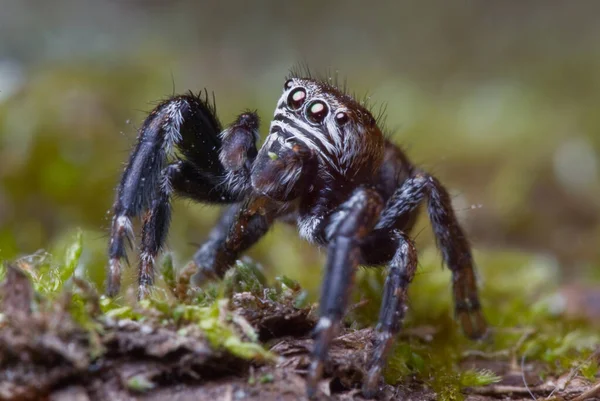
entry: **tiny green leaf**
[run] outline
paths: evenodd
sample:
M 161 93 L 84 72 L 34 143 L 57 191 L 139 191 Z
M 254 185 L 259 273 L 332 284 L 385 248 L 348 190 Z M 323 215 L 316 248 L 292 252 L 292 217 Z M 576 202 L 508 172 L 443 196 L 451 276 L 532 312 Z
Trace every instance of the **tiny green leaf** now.
M 129 378 L 127 382 L 127 386 L 130 390 L 138 392 L 145 392 L 150 390 L 154 388 L 155 384 L 143 375 L 136 375 L 130 378 Z
M 166 253 L 162 259 L 160 266 L 160 272 L 165 282 L 170 289 L 176 289 L 176 279 L 173 264 L 173 259 L 171 253 Z
M 263 384 L 270 383 L 274 381 L 274 377 L 273 374 L 269 373 L 266 374 L 261 376 L 259 380 L 260 383 Z
M 591 360 L 586 362 L 580 367 L 580 371 L 582 375 L 583 376 L 587 379 L 593 382 L 596 378 L 597 372 L 598 374 L 599 367 L 597 362 L 593 360 Z
M 59 286 L 61 286 L 71 277 L 72 277 L 79 263 L 80 258 L 82 251 L 83 244 L 82 233 L 80 229 L 76 235 L 74 242 L 67 247 L 65 254 L 65 264 L 63 268 L 60 273 L 60 282 Z M 56 288 L 57 291 L 60 288 Z
M 498 382 L 502 379 L 493 372 L 489 370 L 484 369 L 482 370 L 468 370 L 461 373 L 460 381 L 461 387 L 475 387 L 486 386 Z
M 308 305 L 308 292 L 305 290 L 301 290 L 296 297 L 295 297 L 293 306 L 298 309 L 302 309 Z
M 105 312 L 105 316 L 112 318 L 126 318 L 131 317 L 132 311 L 131 307 L 127 306 L 111 309 Z

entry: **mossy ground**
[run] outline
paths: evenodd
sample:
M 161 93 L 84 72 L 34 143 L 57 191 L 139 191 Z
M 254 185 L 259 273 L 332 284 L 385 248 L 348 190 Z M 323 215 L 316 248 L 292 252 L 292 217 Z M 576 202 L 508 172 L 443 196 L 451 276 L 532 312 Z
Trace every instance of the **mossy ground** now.
M 3 280 L 0 346 L 0 397 L 7 399 L 32 399 L 58 392 L 81 391 L 94 399 L 101 399 L 112 391 L 129 397 L 151 399 L 177 392 L 209 395 L 227 388 L 248 399 L 267 399 L 282 394 L 301 396 L 311 342 L 309 333 L 315 321 L 313 301 L 295 280 L 281 276 L 268 282 L 259 265 L 248 260 L 238 263 L 222 281 L 199 291 L 186 285 L 187 269 L 175 270 L 169 254 L 159 263 L 162 279 L 150 299 L 137 303 L 130 288 L 118 299 L 103 298 L 97 285 L 86 275 L 83 235 L 79 232 L 64 248 L 63 254 L 38 253 L 3 265 L 0 274 Z M 475 254 L 480 266 L 482 302 L 491 327 L 489 337 L 479 342 L 468 341 L 452 318 L 449 271 L 440 268 L 436 250 L 421 251 L 421 267 L 410 291 L 410 305 L 404 328 L 385 373 L 386 383 L 381 398 L 408 397 L 412 399 L 460 400 L 499 397 L 514 399 L 549 396 L 570 399 L 589 389 L 598 377 L 597 349 L 600 339 L 597 328 L 589 321 L 570 317 L 559 284 L 558 271 L 549 259 L 522 253 L 493 252 Z M 370 353 L 372 330 L 376 320 L 384 274 L 381 270 L 361 269 L 358 275 L 354 301 L 343 332 L 334 345 L 321 389 L 335 398 L 360 397 L 356 389 L 364 373 L 364 359 Z M 37 372 L 37 379 L 32 381 L 31 372 Z

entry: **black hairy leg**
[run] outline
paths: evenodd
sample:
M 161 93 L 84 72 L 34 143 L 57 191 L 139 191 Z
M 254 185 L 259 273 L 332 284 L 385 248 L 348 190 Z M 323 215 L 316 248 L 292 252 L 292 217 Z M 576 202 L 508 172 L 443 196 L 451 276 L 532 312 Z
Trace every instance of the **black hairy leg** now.
M 171 195 L 175 194 L 208 203 L 233 203 L 241 199 L 248 188 L 251 164 L 256 154 L 256 132 L 258 128 L 258 117 L 253 113 L 244 113 L 223 133 L 213 105 L 208 102 L 207 96 L 189 94 L 174 97 L 158 105 L 145 121 L 139 131 L 138 140 L 117 189 L 109 248 L 109 264 L 107 284 L 107 293 L 112 296 L 119 292 L 122 260 L 126 260 L 126 245 L 132 243 L 133 235 L 131 218 L 143 216 L 142 243 L 138 278 L 140 287 L 139 297 L 147 296 L 147 290 L 153 281 L 155 257 L 163 245 L 168 231 Z M 179 152 L 181 159 L 165 168 L 169 159 L 176 158 L 176 148 Z M 227 170 L 221 160 L 230 161 Z
M 199 271 L 191 278 L 195 285 L 201 285 L 208 281 L 221 278 L 240 256 L 245 251 L 262 238 L 268 231 L 277 213 L 273 210 L 275 206 L 267 197 L 251 198 L 246 202 L 229 207 L 222 215 L 217 225 L 211 232 L 207 241 L 196 252 L 193 259 Z
M 312 361 L 309 368 L 307 389 L 309 397 L 315 394 L 317 383 L 322 374 L 323 366 L 331 341 L 337 334 L 341 320 L 346 310 L 348 299 L 352 288 L 355 271 L 361 260 L 361 243 L 375 225 L 383 206 L 383 201 L 380 195 L 372 189 L 358 188 L 347 201 L 343 203 L 331 218 L 325 233 L 329 242 L 325 272 L 320 301 L 319 314 L 320 318 L 315 329 L 316 338 L 312 356 Z
M 194 283 L 198 285 L 215 278 L 222 278 L 226 271 L 239 257 L 244 252 L 264 236 L 276 218 L 294 213 L 294 204 L 281 203 L 288 199 L 297 197 L 297 193 L 307 185 L 306 180 L 315 169 L 313 153 L 303 145 L 290 141 L 282 143 L 276 140 L 270 147 L 264 147 L 269 151 L 263 151 L 257 157 L 252 167 L 252 186 L 255 193 L 238 205 L 232 206 L 223 213 L 217 225 L 211 232 L 208 239 L 194 255 L 194 262 L 198 267 L 199 271 L 193 278 Z
M 222 213 L 217 223 L 210 232 L 208 237 L 196 252 L 193 258 L 193 262 L 199 271 L 192 277 L 193 284 L 199 286 L 208 281 L 220 278 L 219 272 L 227 269 L 230 259 L 225 251 L 227 238 L 230 230 L 241 210 L 241 204 L 237 203 L 227 207 Z
M 408 297 L 407 290 L 414 277 L 417 266 L 417 252 L 411 239 L 400 230 L 392 229 L 380 229 L 374 231 L 361 246 L 364 263 L 368 265 L 379 265 L 384 260 L 389 260 L 389 255 L 392 255 L 388 268 L 377 327 L 373 353 L 368 365 L 368 373 L 363 386 L 363 394 L 367 397 L 372 397 L 376 394 L 383 369 L 396 336 L 400 331 L 406 308 Z
M 140 251 L 138 282 L 138 298 L 145 298 L 154 282 L 154 265 L 156 256 L 163 246 L 171 217 L 171 210 L 170 199 L 173 190 L 170 183 L 174 176 L 180 174 L 180 167 L 183 162 L 177 162 L 166 167 L 163 173 L 158 196 L 153 201 L 150 209 L 148 209 L 143 217 L 142 235 Z
M 486 332 L 486 323 L 482 313 L 478 295 L 474 265 L 469 243 L 453 211 L 449 194 L 436 178 L 426 173 L 417 171 L 400 186 L 387 202 L 375 229 L 394 227 L 398 217 L 410 214 L 419 206 L 427 196 L 427 209 L 438 247 L 441 251 L 445 263 L 452 272 L 453 276 L 453 293 L 455 305 L 455 313 L 466 335 L 472 338 L 481 338 Z

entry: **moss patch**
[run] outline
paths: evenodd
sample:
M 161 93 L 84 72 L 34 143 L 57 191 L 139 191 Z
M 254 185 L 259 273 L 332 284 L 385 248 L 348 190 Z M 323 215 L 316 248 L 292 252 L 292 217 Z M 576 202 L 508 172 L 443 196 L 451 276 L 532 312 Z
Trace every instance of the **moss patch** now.
M 74 377 L 96 364 L 111 363 L 110 373 L 118 378 L 118 390 L 149 396 L 176 383 L 197 386 L 215 376 L 226 376 L 253 390 L 257 396 L 283 391 L 293 377 L 300 383 L 294 391 L 303 393 L 303 371 L 307 368 L 312 341 L 308 336 L 316 319 L 311 299 L 296 281 L 284 276 L 276 277 L 270 287 L 261 266 L 248 260 L 238 262 L 227 274 L 224 280 L 200 290 L 188 287 L 189 266 L 176 270 L 171 255 L 166 255 L 158 266 L 163 279 L 149 299 L 139 302 L 128 292 L 119 299 L 105 298 L 86 277 L 83 236 L 78 232 L 65 247 L 61 259 L 42 251 L 0 268 L 0 278 L 8 283 L 3 288 L 0 349 L 13 363 L 7 371 L 16 372 L 29 363 L 31 355 L 43 355 L 49 351 L 33 339 L 50 335 L 58 345 L 53 351 L 53 368 L 49 370 L 35 362 L 34 366 L 46 381 L 32 389 L 27 380 L 14 382 L 2 391 L 34 399 L 51 391 L 57 383 L 49 377 Z M 562 377 L 564 386 L 555 394 L 580 394 L 598 377 L 598 361 L 594 353 L 600 341 L 597 330 L 588 322 L 568 318 L 561 307 L 558 274 L 552 260 L 528 254 L 502 252 L 475 255 L 480 267 L 481 293 L 485 314 L 491 325 L 490 335 L 482 341 L 472 342 L 465 338 L 453 318 L 449 271 L 440 268 L 435 250 L 421 253 L 419 272 L 410 290 L 410 303 L 405 325 L 385 371 L 386 386 L 382 391 L 396 396 L 407 391 L 421 399 L 457 400 L 468 399 L 473 394 L 494 397 L 509 390 L 517 394 L 522 390 L 545 396 L 553 392 L 552 384 Z M 346 327 L 332 348 L 321 391 L 325 394 L 343 394 L 359 386 L 364 374 L 364 362 L 371 350 L 372 329 L 377 319 L 384 275 L 381 270 L 361 270 L 358 275 L 354 303 L 346 319 Z M 136 359 L 135 370 L 122 361 Z M 81 383 L 90 393 L 91 383 Z M 210 368 L 216 362 L 220 369 Z

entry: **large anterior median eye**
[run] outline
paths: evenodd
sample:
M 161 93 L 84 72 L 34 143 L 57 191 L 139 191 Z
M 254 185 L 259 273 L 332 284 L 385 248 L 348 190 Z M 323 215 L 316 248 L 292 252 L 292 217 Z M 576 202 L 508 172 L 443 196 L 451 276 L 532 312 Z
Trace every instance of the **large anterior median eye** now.
M 328 107 L 326 103 L 320 100 L 315 100 L 307 106 L 307 110 L 306 111 L 308 120 L 314 123 L 320 123 L 324 120 L 328 113 Z
M 295 88 L 288 96 L 287 103 L 289 108 L 293 110 L 297 110 L 302 107 L 305 101 L 307 96 L 306 92 L 304 88 Z

